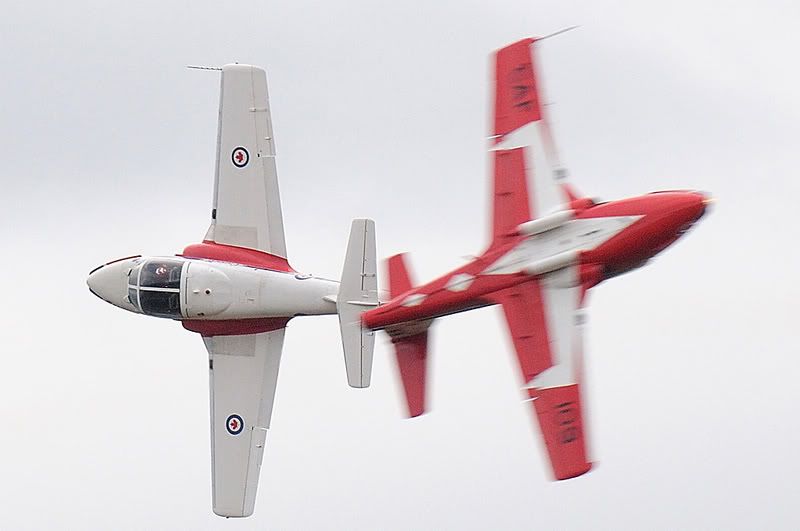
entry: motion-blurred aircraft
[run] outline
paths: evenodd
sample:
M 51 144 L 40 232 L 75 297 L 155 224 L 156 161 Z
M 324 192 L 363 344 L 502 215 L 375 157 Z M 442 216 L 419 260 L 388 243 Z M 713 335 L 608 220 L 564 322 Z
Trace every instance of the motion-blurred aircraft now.
M 494 123 L 490 151 L 494 161 L 492 240 L 486 250 L 471 262 L 429 283 L 414 288 L 402 254 L 388 259 L 390 302 L 365 312 L 362 321 L 370 330 L 384 330 L 391 336 L 411 418 L 424 413 L 428 330 L 434 318 L 495 304 L 501 304 L 518 358 L 525 395 L 532 403 L 556 479 L 568 479 L 589 472 L 581 398 L 582 364 L 582 341 L 587 291 L 601 282 L 639 267 L 681 237 L 704 213 L 710 198 L 698 191 L 667 191 L 611 202 L 598 202 L 575 193 L 557 156 L 538 86 L 533 53 L 535 39 L 524 39 L 496 52 Z
M 275 151 L 265 71 L 255 66 L 233 64 L 222 67 L 216 171 L 211 225 L 202 243 L 187 246 L 179 256 L 161 257 L 131 256 L 99 266 L 90 273 L 87 283 L 92 293 L 118 307 L 136 313 L 181 321 L 186 329 L 201 334 L 209 355 L 213 511 L 228 518 L 252 515 L 266 436 L 272 411 L 284 334 L 288 321 L 296 316 L 339 313 L 348 382 L 353 387 L 369 387 L 374 339 L 372 332 L 362 330 L 360 315 L 364 309 L 377 305 L 374 222 L 365 219 L 353 220 L 341 283 L 298 273 L 288 264 L 275 161 Z

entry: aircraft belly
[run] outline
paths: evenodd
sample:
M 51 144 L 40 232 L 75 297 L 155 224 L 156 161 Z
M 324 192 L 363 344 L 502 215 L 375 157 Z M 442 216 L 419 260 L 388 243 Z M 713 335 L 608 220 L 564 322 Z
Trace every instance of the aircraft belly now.
M 259 296 L 259 307 L 266 311 L 276 312 L 282 315 L 299 315 L 336 314 L 336 304 L 324 298 L 334 296 L 338 293 L 338 282 L 312 278 L 299 279 L 295 276 L 281 274 L 262 278 L 260 283 Z
M 187 315 L 191 319 L 227 320 L 272 317 L 288 317 L 300 315 L 336 314 L 336 303 L 324 299 L 334 297 L 338 290 L 338 283 L 316 278 L 219 262 L 204 262 L 194 262 L 190 268 L 190 274 L 186 284 Z

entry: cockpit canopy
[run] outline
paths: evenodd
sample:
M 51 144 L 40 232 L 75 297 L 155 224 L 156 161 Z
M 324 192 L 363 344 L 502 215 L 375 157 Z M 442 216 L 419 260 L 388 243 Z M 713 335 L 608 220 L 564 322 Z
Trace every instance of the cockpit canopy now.
M 182 272 L 185 265 L 185 260 L 164 258 L 153 258 L 142 262 L 131 269 L 128 279 L 128 297 L 133 305 L 141 312 L 150 315 L 175 319 L 181 317 L 180 298 L 180 292 Z

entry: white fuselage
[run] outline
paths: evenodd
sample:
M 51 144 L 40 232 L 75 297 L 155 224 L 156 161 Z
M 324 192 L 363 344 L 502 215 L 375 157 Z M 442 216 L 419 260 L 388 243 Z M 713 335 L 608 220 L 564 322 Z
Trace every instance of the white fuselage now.
M 330 314 L 336 313 L 335 301 L 339 286 L 338 282 L 295 273 L 261 269 L 226 262 L 176 257 L 139 257 L 121 260 L 101 267 L 91 273 L 88 282 L 92 292 L 110 303 L 127 310 L 148 315 L 177 319 L 208 320 L 224 320 Z

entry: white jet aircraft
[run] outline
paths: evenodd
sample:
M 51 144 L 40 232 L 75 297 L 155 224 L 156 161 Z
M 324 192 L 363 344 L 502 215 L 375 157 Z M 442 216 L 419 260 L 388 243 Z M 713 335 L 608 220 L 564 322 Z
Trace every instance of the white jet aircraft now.
M 339 313 L 348 383 L 357 388 L 369 387 L 375 335 L 361 326 L 360 312 L 378 304 L 374 222 L 366 219 L 353 220 L 341 283 L 298 273 L 288 264 L 276 171 L 275 150 L 264 69 L 250 65 L 232 64 L 221 68 L 221 90 L 215 183 L 211 225 L 202 243 L 187 246 L 180 255 L 167 257 L 129 257 L 110 262 L 90 271 L 87 283 L 91 292 L 111 304 L 132 312 L 181 321 L 186 329 L 201 334 L 209 355 L 213 512 L 224 517 L 246 517 L 253 513 L 266 434 L 270 423 L 286 323 L 295 316 Z

